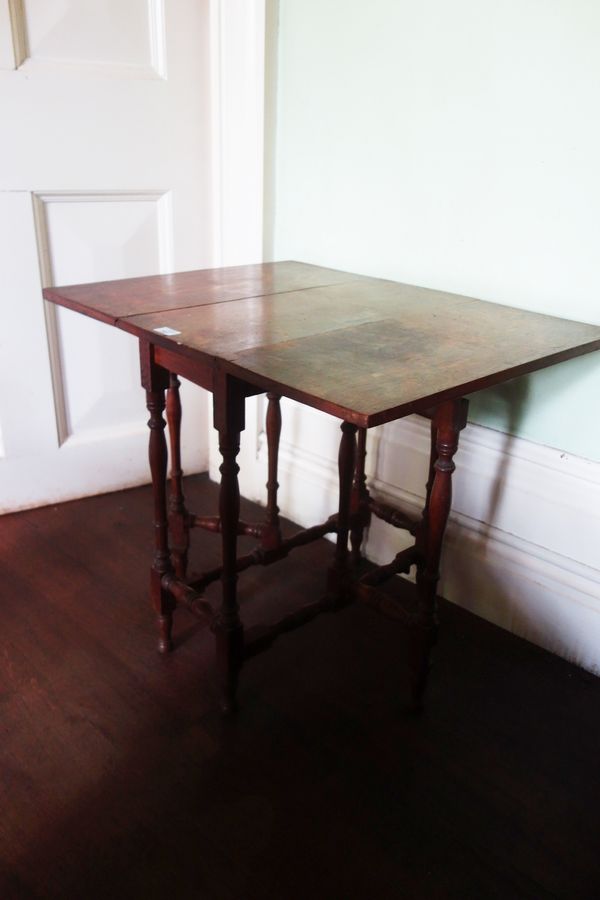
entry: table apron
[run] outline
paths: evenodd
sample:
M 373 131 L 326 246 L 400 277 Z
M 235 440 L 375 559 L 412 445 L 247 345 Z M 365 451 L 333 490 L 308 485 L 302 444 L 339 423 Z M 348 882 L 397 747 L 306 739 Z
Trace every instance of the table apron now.
M 210 391 L 213 391 L 213 377 L 214 367 L 209 361 L 203 362 L 190 359 L 184 355 L 155 344 L 154 349 L 154 358 L 156 363 L 167 370 L 181 376 L 194 383 Z

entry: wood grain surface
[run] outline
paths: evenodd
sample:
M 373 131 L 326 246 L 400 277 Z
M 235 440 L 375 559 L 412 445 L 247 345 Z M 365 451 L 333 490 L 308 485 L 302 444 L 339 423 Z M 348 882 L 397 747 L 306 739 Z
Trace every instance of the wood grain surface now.
M 462 395 L 600 348 L 600 327 L 410 285 L 336 272 L 298 263 L 287 262 L 110 283 L 46 291 L 44 296 L 58 303 L 86 309 L 87 313 L 103 319 L 110 305 L 116 326 L 206 365 L 217 367 L 267 391 L 271 389 L 367 428 L 424 409 L 444 399 Z M 166 336 L 155 329 L 171 328 L 176 334 Z M 127 284 L 136 288 L 127 301 Z
M 441 629 L 424 717 L 403 716 L 398 707 L 406 691 L 410 632 L 360 604 L 318 619 L 283 638 L 245 667 L 238 718 L 223 721 L 215 706 L 213 634 L 183 609 L 174 626 L 175 653 L 165 657 L 153 652 L 154 624 L 148 613 L 145 573 L 150 540 L 148 518 L 153 496 L 148 486 L 5 516 L 1 532 L 3 621 L 0 896 L 5 900 L 313 900 L 560 900 L 596 900 L 600 895 L 600 789 L 598 771 L 600 680 L 451 603 L 440 603 Z M 321 592 L 333 546 L 326 540 L 313 543 L 277 566 L 251 568 L 240 581 L 240 604 L 249 624 L 273 621 Z M 204 478 L 186 479 L 185 492 L 194 509 L 212 510 L 218 502 L 218 487 Z M 191 544 L 190 568 L 202 571 L 219 563 L 219 540 L 208 537 Z M 264 511 L 242 500 L 242 517 L 256 520 Z M 398 577 L 395 589 L 413 599 L 414 586 Z M 284 520 L 285 535 L 295 527 Z
M 43 293 L 46 299 L 110 324 L 116 324 L 118 319 L 132 315 L 226 302 L 237 299 L 295 290 L 299 288 L 357 280 L 360 276 L 292 261 L 190 271 L 85 284 L 46 288 Z

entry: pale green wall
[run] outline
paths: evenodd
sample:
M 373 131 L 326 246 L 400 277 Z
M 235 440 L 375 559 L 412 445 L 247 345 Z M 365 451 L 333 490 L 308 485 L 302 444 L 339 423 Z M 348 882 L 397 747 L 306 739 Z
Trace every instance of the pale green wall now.
M 595 0 L 320 0 L 280 0 L 273 258 L 293 258 L 396 279 L 600 324 L 600 4 Z M 472 420 L 600 461 L 600 354 L 575 360 L 472 398 Z

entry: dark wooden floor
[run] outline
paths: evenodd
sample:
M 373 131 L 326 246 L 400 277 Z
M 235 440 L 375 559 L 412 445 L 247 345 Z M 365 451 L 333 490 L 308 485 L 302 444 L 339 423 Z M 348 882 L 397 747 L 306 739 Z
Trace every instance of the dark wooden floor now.
M 211 678 L 211 634 L 185 612 L 177 614 L 175 654 L 163 659 L 154 652 L 155 633 L 145 594 L 149 548 L 150 489 L 143 488 L 5 517 L 0 524 L 2 619 L 0 703 L 0 898 L 200 898 L 204 900 L 292 900 L 296 898 L 454 898 L 490 898 L 600 898 L 600 681 L 447 603 L 441 606 L 442 631 L 425 714 L 416 720 L 400 713 L 406 635 L 369 609 L 355 607 L 325 617 L 282 639 L 244 669 L 239 716 L 227 722 L 217 714 Z M 246 573 L 241 582 L 246 620 L 266 618 L 319 595 L 332 546 L 322 541 L 274 568 Z M 214 507 L 215 487 L 200 477 L 187 483 L 195 511 Z M 194 551 L 195 568 L 217 558 L 218 540 L 208 536 L 210 547 Z

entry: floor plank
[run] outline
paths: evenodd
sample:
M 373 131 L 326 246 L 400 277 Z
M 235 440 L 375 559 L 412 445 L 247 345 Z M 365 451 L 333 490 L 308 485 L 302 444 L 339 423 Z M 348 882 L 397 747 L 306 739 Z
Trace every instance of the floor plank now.
M 150 545 L 150 490 L 146 487 L 3 517 L 0 527 L 2 624 L 0 703 L 0 898 L 201 898 L 205 900 L 292 900 L 296 898 L 512 898 L 587 900 L 600 896 L 600 681 L 448 603 L 441 606 L 442 632 L 424 715 L 415 719 L 401 714 L 406 635 L 371 610 L 354 606 L 279 639 L 269 652 L 249 662 L 242 675 L 239 715 L 224 721 L 216 711 L 210 632 L 182 610 L 176 617 L 176 652 L 164 659 L 154 652 L 156 634 L 145 593 Z M 323 540 L 266 570 L 249 570 L 241 579 L 242 611 L 247 622 L 272 618 L 320 594 L 333 547 Z M 203 477 L 193 477 L 185 484 L 195 510 L 214 510 L 217 489 Z M 198 570 L 218 561 L 218 538 L 196 536 L 191 565 Z M 245 518 L 256 513 L 251 504 L 242 504 Z

